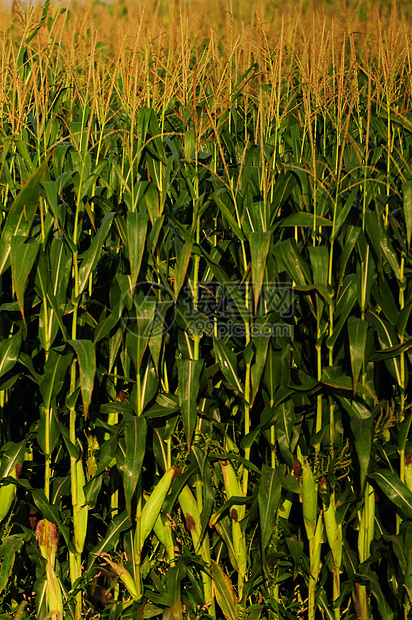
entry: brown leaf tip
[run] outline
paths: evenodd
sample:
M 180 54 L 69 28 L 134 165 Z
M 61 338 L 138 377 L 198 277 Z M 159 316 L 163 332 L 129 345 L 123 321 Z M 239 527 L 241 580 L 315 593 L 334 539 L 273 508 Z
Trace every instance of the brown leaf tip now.
M 172 485 L 174 481 L 177 476 L 182 473 L 182 471 L 181 469 L 177 467 L 173 467 L 173 474 L 171 483 Z
M 238 512 L 236 508 L 232 508 L 231 512 L 231 516 L 234 521 L 237 522 L 238 520 Z
M 302 466 L 299 460 L 295 460 L 293 464 L 293 474 L 295 478 L 299 478 L 300 474 L 301 474 Z
M 186 524 L 187 529 L 190 531 L 195 528 L 196 525 L 194 520 L 192 516 L 188 513 L 187 513 L 185 518 Z

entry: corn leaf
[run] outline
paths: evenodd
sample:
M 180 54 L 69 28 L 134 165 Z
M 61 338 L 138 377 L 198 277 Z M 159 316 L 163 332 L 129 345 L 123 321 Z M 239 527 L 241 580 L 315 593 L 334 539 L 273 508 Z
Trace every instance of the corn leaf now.
M 211 568 L 211 574 L 216 590 L 216 595 L 217 601 L 226 619 L 227 620 L 238 620 L 238 614 L 236 597 L 234 591 L 233 586 L 227 575 L 223 571 L 221 567 L 214 561 L 212 561 Z
M 127 247 L 130 265 L 130 284 L 132 291 L 134 290 L 138 277 L 142 261 L 145 245 L 148 221 L 148 215 L 140 213 L 128 211 L 127 216 L 127 235 L 128 247 Z
M 45 175 L 47 164 L 47 159 L 38 169 L 33 172 L 24 185 L 11 206 L 4 224 L 3 225 L 0 240 L 0 276 L 7 267 L 8 259 L 10 254 L 12 238 L 16 236 L 20 237 L 29 235 L 37 207 L 40 194 L 40 183 Z
M 112 212 L 105 215 L 97 232 L 92 241 L 88 250 L 82 255 L 78 275 L 78 295 L 81 295 L 87 285 L 90 274 L 94 271 L 101 256 L 102 247 L 109 232 L 115 212 Z
M 412 518 L 412 493 L 404 483 L 400 479 L 398 475 L 386 469 L 382 469 L 369 475 L 369 478 L 377 482 L 381 489 L 390 500 L 402 511 L 406 518 Z
M 252 270 L 252 279 L 255 311 L 256 313 L 265 272 L 266 263 L 272 234 L 269 232 L 251 232 L 249 236 L 249 242 L 251 254 Z
M 285 466 L 280 466 L 274 469 L 264 464 L 262 470 L 262 474 L 260 479 L 258 495 L 258 502 L 260 519 L 261 535 L 261 540 L 262 550 L 265 550 L 269 542 L 273 532 L 277 509 L 279 503 L 282 485 L 282 479 L 285 473 Z
M 4 339 L 0 344 L 0 377 L 10 371 L 14 366 L 19 356 L 21 345 L 22 340 L 21 331 L 19 331 L 9 338 Z
M 122 470 L 123 480 L 123 485 L 125 496 L 126 504 L 129 514 L 131 514 L 131 500 L 135 491 L 141 470 L 146 447 L 146 443 L 147 423 L 144 417 L 126 415 L 124 420 L 125 430 L 126 453 Z
M 79 365 L 80 379 L 80 384 L 83 406 L 84 415 L 87 416 L 92 394 L 95 377 L 96 367 L 96 357 L 93 342 L 89 340 L 69 340 L 68 342 L 73 348 L 76 353 Z
M 28 277 L 38 253 L 40 246 L 35 240 L 22 236 L 14 235 L 11 240 L 11 257 L 10 255 L 13 284 L 20 309 L 23 319 L 25 319 L 24 306 L 24 294 Z

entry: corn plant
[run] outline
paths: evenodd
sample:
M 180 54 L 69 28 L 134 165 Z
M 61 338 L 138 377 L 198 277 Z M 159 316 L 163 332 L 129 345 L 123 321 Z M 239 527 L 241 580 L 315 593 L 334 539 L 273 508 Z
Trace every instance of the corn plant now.
M 124 0 L 108 5 L 90 0 L 85 3 L 2 6 L 0 113 L 1 117 L 0 184 L 0 578 L 1 618 L 124 618 L 285 620 L 299 618 L 406 618 L 412 611 L 412 449 L 410 430 L 412 171 L 410 64 L 412 42 L 407 4 L 331 3 L 320 8 L 310 1 L 292 12 L 259 0 L 252 16 L 246 2 L 180 2 L 143 5 Z

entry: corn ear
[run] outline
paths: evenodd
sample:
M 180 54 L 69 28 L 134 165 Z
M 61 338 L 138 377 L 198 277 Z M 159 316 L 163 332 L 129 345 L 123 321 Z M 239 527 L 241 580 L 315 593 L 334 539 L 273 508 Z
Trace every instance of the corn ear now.
M 133 578 L 124 566 L 118 563 L 114 562 L 104 554 L 100 554 L 110 566 L 112 569 L 118 576 L 134 600 L 138 600 L 139 598 L 135 582 Z
M 141 517 L 141 548 L 152 530 L 159 515 L 165 498 L 168 492 L 174 477 L 175 477 L 177 470 L 175 467 L 170 467 L 159 481 L 152 492 L 142 510 Z
M 84 487 L 86 483 L 82 460 L 81 459 L 76 462 L 77 492 L 78 504 L 74 508 L 73 512 L 74 534 L 74 540 L 77 553 L 82 553 L 86 537 L 88 520 L 88 512 L 89 508 L 86 504 L 86 500 L 84 492 Z
M 365 490 L 365 501 L 363 509 L 361 513 L 359 531 L 358 547 L 359 553 L 359 559 L 361 563 L 367 560 L 370 555 L 370 548 L 374 535 L 375 504 L 374 488 L 367 482 Z
M 315 581 L 319 580 L 318 579 L 321 566 L 320 558 L 321 554 L 321 547 L 323 536 L 323 524 L 322 515 L 319 515 L 317 522 L 313 539 L 310 542 L 310 556 L 311 554 L 310 564 L 311 578 Z
M 0 487 L 0 522 L 6 517 L 14 500 L 16 492 L 16 486 L 12 483 Z
M 322 498 L 323 508 L 323 516 L 327 540 L 332 552 L 333 560 L 337 572 L 339 572 L 342 564 L 342 525 L 337 522 L 337 517 L 334 498 L 332 495 L 328 507 Z
M 200 551 L 203 561 L 210 567 L 211 561 L 209 538 L 206 534 L 200 548 L 200 536 L 201 532 L 200 517 L 197 502 L 190 488 L 186 485 L 182 490 L 178 499 L 186 521 L 186 526 L 190 531 L 196 554 Z M 212 581 L 208 574 L 202 572 L 202 579 L 204 590 L 205 602 L 213 607 L 213 594 Z
M 243 577 L 245 577 L 247 572 L 247 556 L 246 543 L 244 533 L 240 524 L 238 521 L 232 520 L 232 536 L 238 568 L 239 574 Z M 239 592 L 239 598 L 242 596 Z
M 16 493 L 16 485 L 12 483 L 0 487 L 0 522 L 6 517 L 14 500 Z M 16 466 L 11 466 L 10 471 L 6 471 L 5 474 L 17 480 Z
M 52 565 L 52 561 L 49 557 L 47 564 L 46 570 L 47 586 L 47 601 L 48 607 L 54 618 L 61 620 L 63 617 L 63 603 L 61 589 L 59 580 L 56 574 Z
M 154 531 L 157 538 L 162 543 L 166 550 L 168 557 L 169 562 L 171 562 L 175 559 L 174 542 L 173 538 L 171 525 L 170 521 L 164 519 L 160 513 L 154 524 Z
M 225 491 L 226 496 L 228 500 L 232 497 L 238 496 L 243 496 L 242 490 L 236 473 L 230 461 L 226 460 L 224 461 L 220 461 L 224 481 Z M 243 519 L 245 514 L 245 505 L 241 505 L 237 507 L 237 517 L 240 522 Z
M 211 565 L 211 574 L 215 587 L 217 601 L 223 613 L 224 617 L 228 620 L 237 620 L 239 616 L 239 611 L 237 607 L 237 602 L 233 586 L 229 578 L 218 564 L 213 561 Z
M 406 456 L 405 457 L 405 483 L 409 489 L 410 490 L 412 491 L 412 455 L 408 455 Z
M 290 514 L 292 506 L 292 502 L 288 498 L 284 498 L 283 502 L 281 504 L 278 509 L 278 516 L 287 520 L 289 519 Z
M 301 487 L 302 485 L 302 498 L 304 522 L 307 536 L 310 541 L 313 537 L 314 538 L 317 525 L 317 489 L 312 470 L 306 457 L 303 460 Z
M 196 500 L 190 488 L 186 485 L 182 490 L 179 496 L 179 503 L 183 512 L 186 521 L 186 525 L 191 534 L 196 552 L 199 550 L 200 530 L 200 516 Z
M 243 584 L 247 571 L 247 554 L 245 536 L 240 522 L 245 516 L 245 505 L 239 505 L 231 509 L 232 525 L 232 538 L 236 561 L 238 569 L 238 596 L 240 600 L 242 596 Z M 226 496 L 228 500 L 233 497 L 239 496 L 243 495 L 241 487 L 236 473 L 231 462 L 227 460 L 220 461 L 224 482 Z

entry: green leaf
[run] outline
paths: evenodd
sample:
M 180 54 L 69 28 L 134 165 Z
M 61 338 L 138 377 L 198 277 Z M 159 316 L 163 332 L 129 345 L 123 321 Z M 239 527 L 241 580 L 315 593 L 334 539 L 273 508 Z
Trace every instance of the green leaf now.
M 259 485 L 258 498 L 261 532 L 261 540 L 262 550 L 266 549 L 274 530 L 274 525 L 281 492 L 282 483 L 282 479 L 285 473 L 285 466 L 281 465 L 276 470 L 263 464 L 261 477 Z
M 367 314 L 367 319 L 376 329 L 380 343 L 382 347 L 383 351 L 390 349 L 395 350 L 400 344 L 393 325 L 383 319 L 377 312 L 368 309 Z M 393 356 L 392 356 L 385 359 L 385 363 L 389 371 L 399 385 L 402 385 L 402 381 L 400 364 L 400 360 Z
M 43 454 L 47 456 L 53 452 L 58 443 L 60 435 L 59 424 L 55 410 L 53 406 L 46 410 L 44 406 L 40 404 L 39 411 L 39 421 L 37 427 L 37 440 L 43 452 Z M 48 448 L 47 448 L 46 433 L 47 431 L 48 443 Z M 47 455 L 46 448 L 48 451 Z
M 251 254 L 252 272 L 252 280 L 254 299 L 255 312 L 256 312 L 265 272 L 266 263 L 269 250 L 272 233 L 268 232 L 251 232 L 249 236 L 249 241 Z
M 128 211 L 127 216 L 127 238 L 128 248 L 127 246 L 130 266 L 130 280 L 132 292 L 134 289 L 136 284 L 140 269 L 144 252 L 146 239 L 147 227 L 149 218 L 147 214 Z
M 25 319 L 24 308 L 24 294 L 28 276 L 32 268 L 40 246 L 34 239 L 29 239 L 25 236 L 13 236 L 11 240 L 11 254 L 10 258 L 11 262 L 12 280 L 19 306 L 23 319 Z
M 63 306 L 66 302 L 66 293 L 71 274 L 72 256 L 66 240 L 59 237 L 54 237 L 50 249 L 50 271 L 52 292 L 56 301 L 58 307 Z
M 88 250 L 82 255 L 82 259 L 78 274 L 78 288 L 77 292 L 79 296 L 84 290 L 88 282 L 89 276 L 96 267 L 98 262 L 101 257 L 101 253 L 104 242 L 108 234 L 115 214 L 113 211 L 105 215 L 102 221 L 99 229 L 92 241 Z
M 298 212 L 291 215 L 287 217 L 280 223 L 280 227 L 308 227 L 313 228 L 314 226 L 315 217 L 314 214 L 306 212 Z M 316 226 L 332 226 L 333 222 L 327 218 L 316 216 Z
M 346 236 L 342 248 L 342 254 L 340 258 L 340 267 L 339 282 L 341 283 L 345 277 L 345 273 L 348 262 L 360 234 L 361 228 L 349 225 L 346 231 Z
M 329 266 L 329 248 L 325 245 L 320 246 L 313 246 L 308 249 L 310 260 L 313 276 L 313 282 L 315 285 L 319 285 L 327 286 L 328 282 Z
M 5 444 L 0 467 L 0 480 L 1 480 L 9 476 L 16 476 L 16 465 L 22 465 L 24 458 L 26 441 L 22 440 L 21 442 L 17 443 L 9 443 Z
M 366 573 L 362 572 L 362 568 L 360 568 L 358 578 L 364 580 L 368 582 L 369 588 L 371 595 L 375 597 L 377 604 L 379 616 L 380 618 L 384 618 L 386 620 L 393 620 L 394 616 L 393 612 L 391 608 L 387 602 L 385 597 L 380 586 L 379 580 L 377 574 L 369 570 Z
M 275 255 L 280 264 L 278 269 L 285 271 L 294 283 L 300 286 L 310 284 L 310 272 L 309 267 L 303 257 L 295 240 L 293 239 L 288 239 L 275 245 L 274 250 Z
M 123 478 L 123 484 L 127 509 L 130 516 L 131 513 L 131 500 L 135 491 L 141 470 L 146 447 L 146 443 L 147 423 L 144 417 L 126 415 L 124 420 L 125 428 L 126 453 L 122 470 Z
M 17 333 L 9 338 L 4 339 L 0 344 L 0 377 L 10 371 L 14 366 L 19 356 L 22 338 L 20 329 Z
M 397 256 L 394 250 L 391 242 L 386 232 L 382 218 L 378 211 L 367 210 L 365 214 L 365 218 L 368 235 L 372 242 L 373 248 L 375 251 L 380 265 L 383 265 L 383 257 L 385 257 L 392 268 L 397 279 L 401 280 L 401 274 Z
M 183 618 L 182 614 L 181 591 L 181 583 L 183 578 L 181 570 L 182 566 L 180 562 L 178 564 L 170 567 L 169 568 L 166 575 L 166 584 L 170 608 L 170 620 L 177 618 Z
M 43 489 L 32 489 L 31 492 L 35 506 L 42 515 L 44 519 L 50 521 L 56 525 L 63 536 L 65 541 L 67 545 L 69 544 L 70 532 L 69 527 L 65 525 L 60 521 L 58 508 L 50 503 L 47 499 Z
M 276 421 L 275 426 L 276 436 L 280 451 L 283 457 L 290 466 L 292 467 L 295 460 L 290 448 L 290 440 L 295 419 L 293 404 L 292 400 L 288 400 L 277 407 L 276 412 Z
M 130 528 L 132 523 L 126 509 L 122 513 L 111 520 L 104 539 L 90 551 L 88 562 L 88 571 L 92 568 L 98 556 L 113 549 L 116 544 L 119 540 L 122 532 Z
M 338 209 L 339 212 L 337 216 L 335 221 L 335 225 L 333 231 L 333 235 L 330 239 L 334 241 L 336 239 L 340 229 L 348 216 L 349 212 L 353 206 L 357 204 L 358 187 L 355 186 L 352 190 L 341 209 Z M 338 201 L 338 205 L 341 203 Z
M 335 315 L 340 318 L 333 328 L 333 332 L 326 341 L 326 347 L 333 347 L 340 333 L 347 322 L 347 319 L 354 305 L 357 298 L 358 292 L 359 277 L 351 273 L 345 280 L 340 292 L 335 309 Z
M 185 278 L 189 262 L 192 253 L 193 243 L 186 242 L 183 247 L 176 262 L 175 273 L 174 288 L 175 298 L 177 299 Z
M 232 387 L 236 389 L 243 395 L 243 387 L 239 379 L 235 353 L 227 347 L 221 340 L 214 338 L 213 343 L 215 353 L 219 363 L 219 366 L 225 378 Z
M 355 394 L 359 375 L 363 365 L 366 369 L 367 361 L 365 358 L 365 353 L 368 325 L 368 323 L 364 320 L 351 316 L 348 320 L 348 326 L 349 344 L 353 382 L 353 390 Z
M 14 534 L 2 539 L 0 547 L 0 557 L 1 561 L 0 576 L 0 594 L 4 590 L 12 574 L 12 571 L 15 560 L 16 553 L 19 552 L 25 541 L 24 539 L 24 535 L 20 534 Z
M 382 469 L 369 475 L 369 478 L 377 482 L 380 487 L 385 494 L 404 514 L 406 518 L 411 519 L 412 517 L 412 491 L 402 482 L 397 474 L 385 469 Z
M 365 419 L 361 419 L 351 418 L 351 427 L 355 440 L 355 446 L 358 458 L 360 469 L 360 481 L 361 491 L 363 491 L 365 481 L 368 471 L 372 449 L 372 436 L 373 418 L 372 417 Z
M 403 202 L 404 216 L 406 228 L 406 238 L 408 249 L 410 249 L 411 242 L 412 228 L 412 180 L 408 180 L 402 184 Z
M 200 376 L 203 366 L 203 360 L 176 359 L 178 375 L 179 400 L 183 425 L 187 441 L 187 446 L 188 452 L 190 452 L 192 439 L 196 424 L 197 416 L 197 398 L 199 390 L 199 382 Z
M 238 614 L 236 596 L 231 582 L 220 566 L 212 559 L 211 566 L 211 574 L 216 590 L 216 599 L 226 619 L 227 620 L 238 620 Z
M 255 362 L 251 368 L 252 392 L 251 405 L 252 405 L 258 392 L 261 387 L 261 380 L 263 371 L 265 367 L 268 354 L 268 350 L 270 339 L 264 336 L 255 336 L 253 339 L 255 346 Z
M 63 386 L 66 376 L 67 371 L 72 359 L 72 353 L 63 346 L 49 350 L 48 358 L 44 366 L 44 375 L 40 386 L 40 390 L 46 410 L 50 408 L 51 400 L 59 393 Z
M 6 268 L 11 248 L 11 244 L 13 236 L 28 236 L 29 234 L 37 207 L 40 194 L 40 184 L 45 174 L 47 166 L 47 159 L 37 170 L 32 173 L 21 190 L 11 206 L 4 224 L 0 240 L 0 276 Z
M 83 405 L 84 415 L 87 416 L 92 394 L 96 370 L 96 357 L 93 342 L 90 340 L 69 340 L 68 343 L 72 346 L 76 353 L 79 365 L 80 383 Z
M 386 348 L 380 351 L 377 351 L 372 354 L 369 359 L 371 361 L 387 360 L 395 358 L 399 356 L 403 352 L 409 350 L 412 346 L 412 338 L 408 338 L 403 344 L 399 344 L 392 347 Z
M 230 519 L 226 517 L 221 518 L 214 524 L 217 532 L 226 545 L 229 556 L 230 561 L 234 570 L 238 572 L 239 568 L 236 555 L 237 556 L 232 537 L 232 525 Z
M 229 225 L 229 229 L 237 236 L 238 240 L 244 240 L 244 235 L 241 229 L 229 209 L 225 203 L 220 197 L 216 191 L 211 197 L 213 199 L 220 210 L 223 216 L 227 221 Z

